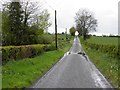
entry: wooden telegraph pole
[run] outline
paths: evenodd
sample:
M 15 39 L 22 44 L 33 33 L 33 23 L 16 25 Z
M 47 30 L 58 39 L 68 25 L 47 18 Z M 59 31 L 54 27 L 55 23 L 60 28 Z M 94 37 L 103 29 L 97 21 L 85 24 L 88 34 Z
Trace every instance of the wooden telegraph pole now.
M 67 37 L 67 27 L 66 30 L 66 42 L 68 38 Z
M 55 39 L 56 51 L 57 49 L 57 22 L 56 13 L 56 9 L 55 12 Z

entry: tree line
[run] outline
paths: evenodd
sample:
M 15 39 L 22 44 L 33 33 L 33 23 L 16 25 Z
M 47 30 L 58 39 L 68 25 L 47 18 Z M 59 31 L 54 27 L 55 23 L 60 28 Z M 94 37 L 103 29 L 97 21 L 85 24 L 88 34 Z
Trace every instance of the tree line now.
M 33 44 L 44 43 L 44 41 L 40 39 L 46 39 L 45 35 L 42 34 L 45 34 L 47 32 L 48 28 L 51 24 L 50 20 L 49 22 L 50 15 L 47 9 L 43 10 L 42 10 L 40 5 L 36 2 L 32 2 L 28 1 L 21 2 L 20 0 L 16 2 L 13 0 L 12 1 L 4 4 L 3 7 L 1 14 L 2 14 L 2 44 L 3 46 L 16 45 L 16 46 L 20 45 Z

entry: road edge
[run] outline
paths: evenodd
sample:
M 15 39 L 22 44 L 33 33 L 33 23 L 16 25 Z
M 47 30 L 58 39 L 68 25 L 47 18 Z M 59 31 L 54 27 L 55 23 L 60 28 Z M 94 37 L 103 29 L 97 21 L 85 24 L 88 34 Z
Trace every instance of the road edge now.
M 67 52 L 62 56 L 64 57 L 62 57 L 54 64 L 49 68 L 47 72 L 43 73 L 43 75 L 39 77 L 36 81 L 31 84 L 28 88 L 37 88 L 35 87 L 39 84 L 38 83 L 42 81 L 42 79 L 46 77 L 58 64 L 68 55 L 69 55 L 69 51 Z

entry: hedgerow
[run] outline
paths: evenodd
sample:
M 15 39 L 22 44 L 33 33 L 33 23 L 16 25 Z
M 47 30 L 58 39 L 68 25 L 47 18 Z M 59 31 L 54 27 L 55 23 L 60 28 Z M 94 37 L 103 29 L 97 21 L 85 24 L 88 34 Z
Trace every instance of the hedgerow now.
M 109 45 L 97 44 L 86 42 L 85 41 L 85 45 L 86 45 L 91 48 L 94 49 L 99 50 L 97 51 L 101 51 L 109 54 L 110 56 L 115 57 L 119 57 L 120 56 L 120 52 L 118 50 L 118 46 L 114 45 Z
M 46 51 L 55 50 L 55 46 L 52 44 L 46 44 L 48 45 L 41 44 L 37 44 L 35 45 L 30 45 L 16 46 L 5 46 L 1 47 L 2 51 L 2 64 L 4 64 L 9 61 L 13 59 L 15 60 L 19 60 L 25 58 L 31 58 Z

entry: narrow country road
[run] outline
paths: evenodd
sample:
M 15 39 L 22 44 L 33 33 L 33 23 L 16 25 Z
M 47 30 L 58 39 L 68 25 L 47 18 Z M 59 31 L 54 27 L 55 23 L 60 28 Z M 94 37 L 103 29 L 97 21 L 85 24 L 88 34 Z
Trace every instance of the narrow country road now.
M 112 90 L 112 86 L 110 84 L 104 77 L 91 61 L 90 61 L 88 57 L 84 52 L 82 49 L 79 39 L 76 37 L 75 36 L 72 47 L 71 48 L 58 63 L 54 66 L 39 80 L 35 84 L 30 87 L 33 88 L 111 88 Z

